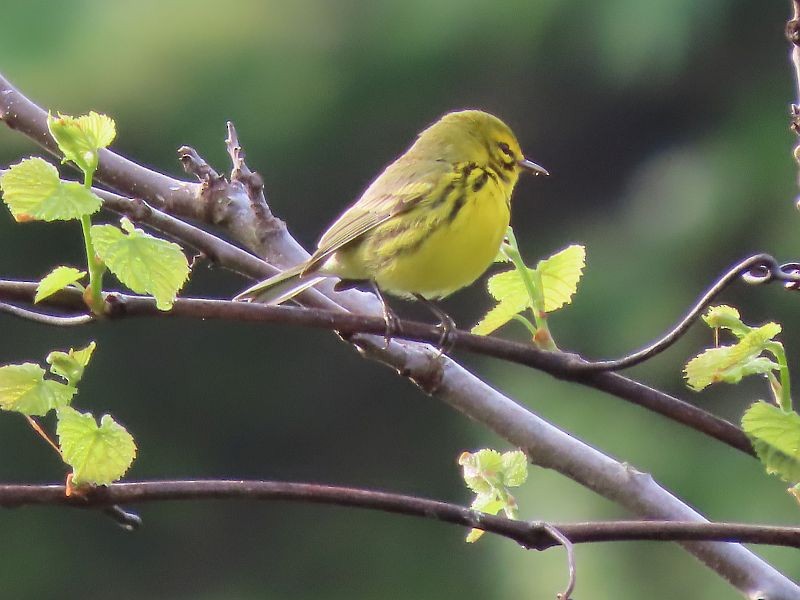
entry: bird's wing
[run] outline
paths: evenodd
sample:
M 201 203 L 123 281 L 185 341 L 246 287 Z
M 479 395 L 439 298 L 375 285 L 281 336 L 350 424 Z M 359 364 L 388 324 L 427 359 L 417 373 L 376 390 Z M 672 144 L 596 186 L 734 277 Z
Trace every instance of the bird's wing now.
M 367 189 L 358 200 L 345 211 L 329 228 L 321 237 L 316 251 L 307 263 L 306 271 L 313 269 L 321 260 L 380 224 L 397 215 L 408 210 L 436 193 L 436 188 L 450 182 L 452 170 L 447 163 L 436 161 L 406 161 L 396 162 L 389 166 Z

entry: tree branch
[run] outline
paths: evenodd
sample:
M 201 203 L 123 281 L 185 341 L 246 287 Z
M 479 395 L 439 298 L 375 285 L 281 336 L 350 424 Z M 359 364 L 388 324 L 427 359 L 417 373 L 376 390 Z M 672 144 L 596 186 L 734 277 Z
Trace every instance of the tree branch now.
M 514 445 L 523 449 L 535 464 L 554 469 L 645 518 L 679 521 L 703 521 L 701 516 L 655 483 L 651 477 L 613 460 L 546 422 L 500 393 L 450 359 L 437 359 L 437 353 L 428 346 L 414 343 L 395 343 L 384 349 L 382 336 L 355 334 L 350 339 L 365 356 L 385 364 L 415 382 L 420 388 L 471 418 L 480 422 Z M 149 171 L 105 150 L 100 157 L 100 172 L 96 179 L 130 196 L 142 198 L 151 204 L 173 214 L 189 214 L 221 227 L 230 235 L 258 255 L 268 257 L 270 263 L 283 267 L 301 262 L 309 255 L 289 234 L 284 224 L 273 217 L 267 223 L 258 216 L 243 184 L 225 186 L 206 181 L 199 185 L 178 181 Z M 800 588 L 773 568 L 740 546 L 708 542 L 682 542 L 685 548 L 748 597 L 776 599 L 799 597 Z M 0 119 L 52 150 L 45 126 L 44 113 L 0 77 Z M 379 305 L 370 294 L 332 294 L 330 285 L 317 288 L 346 309 L 362 314 L 379 315 Z M 612 373 L 582 373 L 575 381 L 592 380 L 611 389 L 628 385 L 619 379 L 604 381 L 604 377 L 621 377 Z M 633 383 L 626 393 L 637 396 L 641 391 L 640 384 Z M 232 211 L 251 215 L 250 220 L 230 217 Z
M 571 543 L 588 543 L 643 540 L 662 541 L 704 540 L 800 547 L 800 528 L 730 523 L 707 523 L 664 521 L 620 521 L 564 523 L 525 522 L 490 515 L 459 505 L 412 496 L 345 487 L 291 482 L 227 480 L 187 480 L 114 483 L 106 487 L 89 488 L 85 494 L 66 496 L 63 484 L 41 485 L 0 484 L 0 507 L 11 508 L 40 505 L 98 508 L 122 504 L 129 505 L 166 501 L 210 500 L 249 500 L 302 502 L 360 508 L 435 520 L 472 528 L 479 528 L 510 539 L 529 549 L 543 550 L 560 545 L 561 541 L 553 537 L 548 529 L 555 528 Z
M 755 456 L 752 446 L 743 432 L 733 424 L 669 395 L 614 373 L 585 371 L 583 367 L 588 364 L 576 355 L 543 351 L 531 346 L 494 337 L 478 336 L 462 330 L 454 330 L 452 336 L 453 348 L 501 359 L 538 369 L 563 380 L 571 381 L 606 392 L 653 411 L 716 439 L 740 451 Z M 359 334 L 382 334 L 385 330 L 385 322 L 381 317 L 318 309 L 243 303 L 220 300 L 178 298 L 170 311 L 159 311 L 151 298 L 112 293 L 107 298 L 112 303 L 111 318 L 139 317 L 180 317 L 244 321 L 262 323 L 281 323 L 336 331 L 345 338 Z M 441 336 L 441 331 L 434 326 L 418 322 L 401 321 L 402 333 L 397 337 L 408 340 L 436 344 Z M 0 298 L 29 301 L 35 291 L 36 283 L 0 280 Z M 78 307 L 76 299 L 62 293 L 44 302 L 63 308 Z M 434 380 L 441 374 L 431 373 L 428 380 Z

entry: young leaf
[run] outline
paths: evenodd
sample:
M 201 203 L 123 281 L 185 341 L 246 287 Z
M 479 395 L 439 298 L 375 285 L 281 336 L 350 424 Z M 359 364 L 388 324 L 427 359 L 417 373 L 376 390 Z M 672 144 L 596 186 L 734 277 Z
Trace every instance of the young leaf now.
M 463 469 L 463 478 L 467 486 L 478 495 L 491 493 L 496 485 L 500 484 L 499 475 L 502 469 L 502 455 L 494 449 L 484 449 L 475 453 L 463 452 L 458 461 Z
M 44 379 L 45 371 L 38 365 L 31 363 L 16 364 L 0 367 L 0 409 L 17 412 L 30 416 L 42 416 L 48 413 L 51 409 L 63 407 L 69 404 L 76 391 L 75 387 Z
M 65 379 L 72 386 L 76 386 L 82 378 L 85 368 L 88 364 L 96 347 L 96 343 L 92 340 L 87 347 L 79 350 L 75 350 L 71 348 L 68 352 L 54 351 L 47 356 L 46 361 L 49 365 L 52 373 Z
M 477 495 L 470 507 L 488 514 L 496 514 L 503 510 L 508 518 L 517 519 L 517 502 L 507 489 L 521 485 L 527 479 L 527 458 L 524 453 L 518 450 L 501 454 L 495 450 L 484 449 L 474 453 L 463 452 L 458 461 L 463 469 L 463 477 L 467 486 Z M 466 541 L 471 543 L 479 539 L 483 532 L 479 529 L 472 529 L 467 536 Z
M 72 482 L 76 485 L 86 484 L 107 485 L 117 480 L 128 470 L 136 455 L 136 445 L 131 435 L 109 415 L 103 415 L 99 427 L 94 417 L 89 413 L 82 414 L 70 407 L 65 407 L 58 410 L 57 434 L 64 461 L 73 469 Z
M 585 266 L 585 247 L 581 245 L 572 245 L 544 260 L 540 261 L 537 267 L 541 275 L 544 292 L 545 312 L 552 312 L 571 302 L 572 296 L 575 294 Z
M 577 288 L 585 262 L 585 247 L 578 245 L 573 245 L 540 262 L 537 266 L 542 281 L 545 312 L 552 312 L 569 303 Z M 486 335 L 508 322 L 517 314 L 532 306 L 530 296 L 522 276 L 515 268 L 492 276 L 487 283 L 488 291 L 498 302 L 471 331 L 477 335 Z M 530 278 L 534 276 L 535 270 L 528 269 Z
M 169 310 L 177 294 L 189 275 L 189 265 L 179 245 L 148 235 L 143 231 L 134 227 L 130 220 L 123 218 L 121 224 L 123 231 L 112 225 L 91 226 L 91 234 L 96 253 L 121 282 L 135 292 L 149 294 L 155 297 L 157 306 L 161 310 Z
M 48 221 L 77 219 L 83 216 L 92 214 L 100 209 L 102 203 L 101 199 L 78 183 L 61 181 L 55 167 L 38 157 L 32 157 L 12 166 L 0 178 L 0 187 L 3 193 L 3 199 L 17 222 L 36 220 Z
M 741 321 L 739 312 L 735 308 L 725 305 L 717 305 L 709 308 L 705 315 L 701 317 L 709 327 L 716 329 L 728 329 L 739 338 L 744 337 L 752 328 Z
M 761 374 L 780 369 L 778 364 L 766 357 L 760 356 L 768 344 L 781 330 L 780 324 L 768 323 L 760 327 L 752 329 L 742 337 L 737 344 L 709 349 L 692 359 L 685 367 L 685 375 L 688 385 L 697 392 L 716 382 L 737 383 L 746 375 Z
M 64 160 L 73 162 L 85 173 L 93 173 L 97 166 L 98 160 L 98 149 L 106 147 L 112 142 L 116 134 L 114 121 L 109 117 L 92 111 L 88 114 L 77 118 L 59 114 L 58 118 L 48 114 L 47 122 L 50 132 L 64 155 Z
M 776 406 L 760 401 L 749 407 L 742 419 L 742 427 L 752 442 L 758 456 L 770 474 L 776 474 L 786 481 L 795 484 L 800 482 L 800 416 L 795 412 L 785 412 Z
M 78 281 L 86 275 L 86 271 L 81 271 L 75 268 L 66 266 L 58 266 L 39 282 L 34 300 L 35 304 L 74 283 Z

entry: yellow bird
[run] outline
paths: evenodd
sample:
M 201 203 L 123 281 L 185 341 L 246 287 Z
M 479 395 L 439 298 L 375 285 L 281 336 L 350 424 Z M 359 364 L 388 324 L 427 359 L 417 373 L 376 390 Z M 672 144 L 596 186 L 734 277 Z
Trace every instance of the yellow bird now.
M 420 134 L 413 145 L 382 172 L 363 193 L 323 234 L 314 253 L 308 260 L 251 287 L 234 298 L 276 304 L 286 301 L 326 277 L 340 277 L 339 290 L 368 282 L 372 285 L 382 303 L 388 338 L 397 321 L 380 292 L 422 300 L 440 319 L 444 338 L 454 326 L 452 319 L 429 301 L 443 298 L 475 281 L 490 265 L 497 255 L 510 220 L 511 196 L 521 170 L 538 175 L 549 175 L 544 168 L 526 159 L 512 130 L 497 117 L 479 110 L 465 110 L 446 114 Z

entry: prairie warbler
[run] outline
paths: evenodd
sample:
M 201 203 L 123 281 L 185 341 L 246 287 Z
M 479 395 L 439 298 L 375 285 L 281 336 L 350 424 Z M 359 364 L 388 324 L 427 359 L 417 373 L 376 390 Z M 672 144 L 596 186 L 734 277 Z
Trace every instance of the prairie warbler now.
M 496 258 L 510 219 L 510 199 L 520 171 L 549 175 L 545 169 L 525 158 L 514 134 L 500 119 L 478 109 L 448 113 L 422 132 L 412 146 L 381 173 L 355 202 L 323 234 L 313 255 L 306 261 L 249 288 L 234 298 L 276 304 L 287 300 L 326 277 L 340 277 L 339 288 L 365 283 L 371 284 L 381 300 L 387 325 L 387 337 L 396 320 L 380 292 L 424 301 L 440 319 L 444 337 L 454 326 L 452 319 L 429 301 L 443 298 L 475 281 Z

